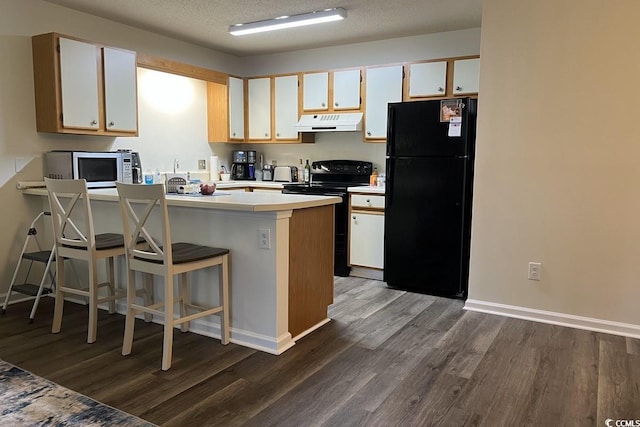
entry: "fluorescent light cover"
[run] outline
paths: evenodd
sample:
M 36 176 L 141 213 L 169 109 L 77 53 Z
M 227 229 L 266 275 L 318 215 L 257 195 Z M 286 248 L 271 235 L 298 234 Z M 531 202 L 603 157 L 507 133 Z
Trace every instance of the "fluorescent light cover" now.
M 266 20 L 242 24 L 237 24 L 229 26 L 229 33 L 236 36 L 283 29 L 341 20 L 347 18 L 347 13 L 345 9 L 341 8 L 332 8 L 303 14 L 288 16 L 284 16 Z

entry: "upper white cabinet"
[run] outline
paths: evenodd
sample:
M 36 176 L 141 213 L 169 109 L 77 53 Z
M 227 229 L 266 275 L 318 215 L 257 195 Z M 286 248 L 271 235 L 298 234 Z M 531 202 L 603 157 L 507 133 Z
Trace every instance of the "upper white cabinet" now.
M 137 94 L 136 67 L 136 55 L 132 52 L 118 49 L 103 47 L 103 53 L 105 100 L 106 129 L 111 131 L 137 132 Z
M 317 73 L 309 73 L 303 74 L 303 110 L 317 110 L 321 111 L 329 109 L 329 72 L 319 72 Z
M 294 129 L 298 119 L 298 75 L 280 76 L 274 78 L 274 116 L 275 140 L 294 140 L 298 139 L 298 132 Z
M 471 58 L 469 59 L 462 59 L 453 61 L 454 66 L 453 75 L 453 95 L 471 94 L 475 94 L 479 92 L 479 80 L 480 58 Z
M 302 105 L 303 111 L 324 111 L 329 112 L 347 110 L 360 110 L 360 104 L 361 69 L 349 69 L 347 70 L 339 70 L 328 72 L 320 72 L 303 74 L 303 100 Z
M 228 86 L 229 130 L 229 140 L 244 140 L 244 84 L 242 79 L 234 77 L 229 77 Z
M 98 79 L 98 73 L 97 50 L 95 45 L 65 38 L 59 38 L 61 95 L 62 107 L 62 125 L 67 128 L 90 129 L 98 130 L 99 125 L 98 96 L 99 92 Z
M 444 96 L 446 93 L 447 61 L 438 61 L 432 62 L 412 63 L 408 64 L 408 98 L 414 98 L 440 96 Z
M 248 140 L 271 140 L 271 79 L 268 77 L 262 78 L 248 79 L 248 129 L 249 131 Z
M 391 65 L 393 66 L 375 67 L 366 68 L 365 93 L 365 132 L 364 136 L 365 140 L 386 140 L 388 103 L 393 102 L 401 102 L 403 90 L 403 65 Z
M 48 33 L 32 37 L 32 43 L 36 108 L 36 124 L 38 132 L 46 132 L 122 136 L 137 136 L 136 56 L 135 52 L 111 48 L 53 33 Z
M 332 105 L 334 111 L 343 110 L 355 110 L 360 109 L 361 98 L 360 94 L 361 78 L 361 69 L 352 69 L 350 70 L 341 70 L 333 72 L 333 101 Z

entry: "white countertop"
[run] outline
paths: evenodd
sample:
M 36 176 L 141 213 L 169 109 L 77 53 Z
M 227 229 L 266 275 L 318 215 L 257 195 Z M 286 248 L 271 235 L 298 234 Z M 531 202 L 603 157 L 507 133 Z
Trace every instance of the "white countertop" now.
M 354 187 L 349 187 L 348 190 L 349 193 L 356 193 L 375 194 L 379 194 L 384 195 L 385 193 L 385 187 L 377 186 L 356 186 Z
M 257 181 L 239 180 L 234 181 L 216 181 L 216 188 L 222 189 L 227 188 L 247 187 L 252 188 L 282 189 L 285 183 L 281 182 L 265 181 Z
M 336 204 L 342 202 L 340 197 L 291 194 L 283 194 L 275 192 L 231 192 L 227 193 L 223 192 L 226 182 L 211 196 L 195 195 L 187 195 L 167 194 L 166 198 L 169 206 L 193 207 L 237 211 L 263 212 L 291 210 Z M 110 201 L 118 202 L 117 192 L 115 188 L 95 189 L 89 190 L 91 200 Z M 48 196 L 45 188 L 31 188 L 23 190 L 23 194 L 43 196 Z M 227 188 L 236 187 L 238 182 L 232 182 Z M 241 181 L 243 186 L 248 181 Z

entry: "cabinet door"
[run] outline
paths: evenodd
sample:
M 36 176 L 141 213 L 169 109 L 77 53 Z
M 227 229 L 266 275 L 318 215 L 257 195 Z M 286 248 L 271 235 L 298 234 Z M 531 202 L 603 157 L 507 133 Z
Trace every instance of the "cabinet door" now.
M 455 95 L 464 94 L 471 94 L 478 93 L 479 89 L 479 76 L 480 58 L 473 58 L 471 59 L 458 60 L 454 61 L 453 88 L 453 92 Z
M 409 97 L 418 97 L 445 96 L 446 84 L 447 62 L 442 60 L 441 62 L 415 63 L 409 65 Z
M 344 70 L 340 71 L 335 71 L 333 77 L 333 110 L 360 109 L 360 79 L 361 77 L 360 70 Z
M 365 139 L 386 139 L 387 127 L 387 104 L 390 102 L 398 102 L 402 101 L 402 89 L 403 69 L 402 65 L 384 67 L 368 68 L 366 72 L 366 87 L 365 91 L 366 95 L 365 110 Z
M 292 75 L 286 76 L 275 77 L 275 95 L 274 93 L 275 101 L 275 139 L 298 139 L 298 134 L 295 128 L 298 119 L 298 75 Z
M 233 140 L 244 140 L 244 93 L 243 80 L 238 78 L 229 77 L 228 88 L 229 92 L 229 138 Z
M 384 215 L 380 214 L 352 212 L 351 216 L 350 237 L 350 264 L 353 265 L 382 269 L 384 266 Z
M 63 122 L 63 127 L 98 130 L 99 126 L 98 67 L 97 57 L 98 51 L 95 45 L 65 38 L 59 38 L 60 52 L 60 69 Z
M 104 82 L 105 88 L 105 103 L 106 131 L 116 131 L 137 132 L 136 79 L 136 56 L 135 52 L 127 51 L 104 47 L 103 52 Z
M 249 140 L 267 140 L 271 139 L 271 89 L 270 78 L 248 79 L 248 118 Z
M 322 72 L 318 73 L 303 74 L 303 110 L 328 110 L 328 72 Z

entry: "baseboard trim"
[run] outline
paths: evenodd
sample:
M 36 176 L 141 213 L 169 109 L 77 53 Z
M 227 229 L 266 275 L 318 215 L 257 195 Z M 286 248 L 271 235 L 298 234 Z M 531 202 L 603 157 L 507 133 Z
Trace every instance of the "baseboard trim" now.
M 464 310 L 500 315 L 509 317 L 574 328 L 634 338 L 640 338 L 640 326 L 631 324 L 611 321 L 568 314 L 515 306 L 483 301 L 468 299 L 465 303 Z
M 383 271 L 381 270 L 370 268 L 356 266 L 352 266 L 351 269 L 350 276 L 352 276 L 370 279 L 376 280 L 383 281 Z

